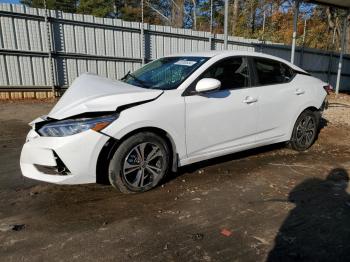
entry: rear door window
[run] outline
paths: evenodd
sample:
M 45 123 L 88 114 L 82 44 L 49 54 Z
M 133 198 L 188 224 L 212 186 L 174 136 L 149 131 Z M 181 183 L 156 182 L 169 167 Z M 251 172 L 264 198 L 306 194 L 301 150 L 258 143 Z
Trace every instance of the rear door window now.
M 281 62 L 263 58 L 254 58 L 254 64 L 255 66 L 258 79 L 258 84 L 261 85 L 265 85 L 280 84 L 289 82 L 292 78 L 294 73 L 293 72 L 291 68 L 285 64 Z

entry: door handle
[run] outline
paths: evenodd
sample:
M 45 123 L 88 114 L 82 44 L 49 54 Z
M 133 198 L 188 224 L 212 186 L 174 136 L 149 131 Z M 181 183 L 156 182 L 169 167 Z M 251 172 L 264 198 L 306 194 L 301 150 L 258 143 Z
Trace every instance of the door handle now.
M 244 103 L 249 104 L 254 103 L 258 101 L 258 99 L 250 96 L 247 96 L 243 101 Z
M 305 93 L 305 91 L 303 90 L 298 88 L 297 90 L 296 88 L 295 94 L 297 95 L 301 95 Z

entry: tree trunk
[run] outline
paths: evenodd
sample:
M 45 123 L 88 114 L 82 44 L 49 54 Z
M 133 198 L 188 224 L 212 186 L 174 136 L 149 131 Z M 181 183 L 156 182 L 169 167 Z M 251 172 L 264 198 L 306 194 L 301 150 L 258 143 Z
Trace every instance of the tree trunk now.
M 255 8 L 254 1 L 251 1 L 250 12 L 251 12 L 250 16 L 251 14 L 251 34 L 253 35 L 255 32 L 255 10 L 256 12 Z
M 254 7 L 253 5 L 251 11 L 252 16 L 251 20 L 252 19 L 251 30 L 252 36 L 255 32 L 255 20 L 256 16 L 255 11 L 256 11 Z
M 196 0 L 192 0 L 193 4 L 193 29 L 196 30 L 197 28 L 197 15 L 196 11 L 197 9 Z
M 239 0 L 234 0 L 233 5 L 232 11 L 231 28 L 231 35 L 235 35 L 236 30 L 237 26 L 239 11 Z
M 183 11 L 184 5 L 184 0 L 175 0 L 173 1 L 172 2 L 172 16 L 171 18 L 172 26 L 176 27 L 181 28 L 183 27 L 184 13 L 184 9 Z

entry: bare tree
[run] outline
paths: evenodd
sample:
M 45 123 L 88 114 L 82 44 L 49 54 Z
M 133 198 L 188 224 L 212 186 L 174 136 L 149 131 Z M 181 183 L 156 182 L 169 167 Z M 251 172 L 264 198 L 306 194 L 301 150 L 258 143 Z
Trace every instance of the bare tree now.
M 233 0 L 232 10 L 231 14 L 232 12 L 231 21 L 231 32 L 233 36 L 235 34 L 238 20 L 239 10 L 239 0 Z
M 197 7 L 196 0 L 192 0 L 193 6 L 192 13 L 193 11 L 193 29 L 196 30 L 197 28 L 197 12 L 196 14 Z
M 181 28 L 183 27 L 184 13 L 184 0 L 171 0 L 172 4 L 171 17 L 171 22 L 172 26 Z
M 332 38 L 333 38 L 332 44 L 335 45 L 335 43 L 339 42 L 338 40 L 340 36 L 340 30 L 339 19 L 335 12 L 334 12 L 332 8 L 328 7 L 327 6 L 326 10 L 328 26 L 329 30 L 332 34 Z

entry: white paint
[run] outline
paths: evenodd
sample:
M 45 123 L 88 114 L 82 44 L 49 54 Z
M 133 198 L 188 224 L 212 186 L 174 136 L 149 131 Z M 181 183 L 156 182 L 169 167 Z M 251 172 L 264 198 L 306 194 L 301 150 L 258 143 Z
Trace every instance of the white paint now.
M 213 78 L 203 78 L 197 83 L 196 87 L 196 91 L 199 92 L 203 92 L 212 91 L 216 89 L 220 88 L 221 84 L 222 83 L 218 80 Z
M 103 130 L 103 134 L 90 130 L 67 137 L 41 137 L 33 129 L 28 135 L 27 141 L 23 146 L 20 163 L 23 175 L 31 178 L 59 184 L 69 184 L 92 183 L 96 181 L 96 166 L 98 157 L 105 143 L 112 137 L 119 139 L 137 129 L 147 127 L 155 127 L 163 130 L 167 133 L 176 149 L 179 159 L 180 166 L 215 157 L 260 146 L 290 140 L 294 124 L 300 113 L 308 107 L 320 108 L 327 94 L 323 88 L 325 83 L 313 77 L 303 74 L 298 74 L 290 83 L 226 90 L 218 90 L 206 93 L 183 96 L 184 90 L 190 86 L 197 77 L 217 61 L 232 56 L 256 56 L 268 58 L 283 62 L 296 70 L 304 71 L 284 60 L 259 53 L 229 51 L 231 52 L 215 52 L 196 54 L 191 53 L 187 56 L 205 56 L 211 58 L 176 89 L 165 91 L 140 88 L 118 81 L 113 81 L 87 73 L 77 79 L 47 116 L 53 118 L 62 119 L 88 112 L 115 111 L 118 107 L 132 103 L 154 99 L 149 102 L 123 110 L 118 119 Z M 41 173 L 35 168 L 34 164 L 54 166 L 56 161 L 53 152 L 55 152 L 72 173 L 67 176 L 58 176 Z M 212 79 L 203 81 L 212 81 L 211 88 L 220 81 Z M 44 118 L 37 118 L 32 124 L 41 122 Z

